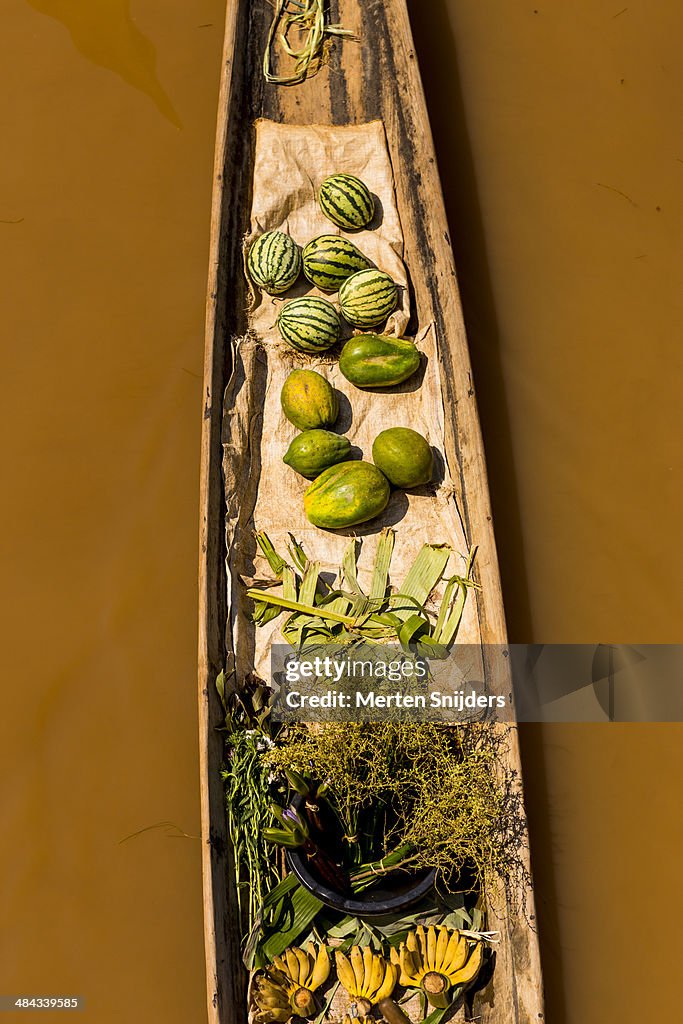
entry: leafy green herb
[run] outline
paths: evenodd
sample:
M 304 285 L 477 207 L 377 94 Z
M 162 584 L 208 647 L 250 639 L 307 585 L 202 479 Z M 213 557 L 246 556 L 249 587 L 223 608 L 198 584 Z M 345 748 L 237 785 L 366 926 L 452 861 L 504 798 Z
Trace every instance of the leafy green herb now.
M 279 879 L 277 864 L 262 832 L 274 822 L 271 807 L 272 796 L 268 770 L 263 764 L 261 755 L 272 743 L 269 721 L 269 697 L 265 686 L 251 685 L 238 692 L 226 693 L 224 676 L 222 672 L 217 681 L 226 712 L 226 761 L 222 772 L 225 788 L 228 828 L 234 866 L 238 909 L 250 930 L 268 891 Z

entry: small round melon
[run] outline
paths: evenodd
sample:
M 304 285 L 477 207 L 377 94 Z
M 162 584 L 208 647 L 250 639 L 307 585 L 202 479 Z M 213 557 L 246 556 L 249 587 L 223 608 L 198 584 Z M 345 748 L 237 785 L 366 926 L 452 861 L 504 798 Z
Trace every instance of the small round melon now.
M 338 342 L 341 326 L 338 310 L 328 300 L 314 296 L 303 296 L 286 302 L 282 307 L 277 318 L 277 326 L 282 337 L 290 346 L 304 353 L 313 353 L 325 351 Z
M 252 243 L 247 256 L 247 268 L 252 281 L 270 295 L 279 295 L 288 290 L 295 282 L 301 271 L 302 259 L 299 247 L 289 235 L 279 231 L 270 231 L 263 234 Z
M 357 272 L 345 280 L 339 288 L 338 300 L 342 314 L 349 323 L 360 328 L 371 328 L 383 323 L 396 307 L 398 302 L 398 287 L 389 275 L 379 270 L 372 268 Z
M 304 275 L 309 282 L 325 292 L 336 292 L 344 281 L 356 272 L 371 267 L 371 261 L 348 239 L 340 235 L 326 234 L 312 239 L 303 249 L 302 259 Z
M 431 447 L 425 438 L 416 431 L 405 427 L 395 427 L 384 430 L 376 437 L 372 447 L 372 457 L 375 464 L 395 487 L 407 489 L 427 484 L 431 481 L 433 472 L 433 455 Z
M 372 194 L 363 181 L 354 175 L 343 173 L 337 173 L 325 179 L 319 188 L 318 199 L 323 213 L 335 224 L 348 230 L 358 230 L 367 226 L 373 219 L 375 206 Z

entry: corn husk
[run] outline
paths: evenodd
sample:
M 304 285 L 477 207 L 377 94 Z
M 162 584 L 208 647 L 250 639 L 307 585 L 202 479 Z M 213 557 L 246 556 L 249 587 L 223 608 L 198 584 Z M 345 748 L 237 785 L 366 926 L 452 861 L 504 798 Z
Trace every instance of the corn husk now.
M 286 641 L 295 647 L 314 644 L 359 642 L 398 643 L 406 650 L 422 645 L 424 652 L 434 657 L 443 656 L 457 636 L 469 590 L 478 586 L 471 577 L 476 550 L 472 547 L 465 560 L 465 573 L 448 576 L 436 618 L 427 607 L 430 597 L 444 577 L 444 573 L 455 552 L 447 545 L 424 544 L 400 586 L 392 591 L 390 587 L 390 567 L 396 532 L 385 527 L 379 538 L 368 597 L 362 590 L 358 577 L 358 559 L 362 543 L 354 538 L 346 548 L 334 588 L 330 587 L 322 577 L 320 563 L 309 560 L 301 545 L 290 535 L 289 553 L 296 566 L 289 565 L 276 551 L 265 533 L 256 534 L 257 543 L 275 576 L 274 580 L 253 581 L 246 594 L 254 601 L 253 619 L 257 625 L 265 624 L 284 612 L 291 612 L 281 630 Z M 274 593 L 280 583 L 281 593 Z
M 339 25 L 331 24 L 325 20 L 325 0 L 276 0 L 275 11 L 267 39 L 263 62 L 263 73 L 267 82 L 283 85 L 298 84 L 317 72 L 323 59 L 325 44 L 328 38 L 333 36 L 354 38 L 353 33 Z M 276 41 L 283 52 L 293 60 L 294 64 L 290 73 L 276 74 L 272 68 L 272 54 Z M 297 32 L 304 37 L 299 47 L 290 43 L 290 32 Z

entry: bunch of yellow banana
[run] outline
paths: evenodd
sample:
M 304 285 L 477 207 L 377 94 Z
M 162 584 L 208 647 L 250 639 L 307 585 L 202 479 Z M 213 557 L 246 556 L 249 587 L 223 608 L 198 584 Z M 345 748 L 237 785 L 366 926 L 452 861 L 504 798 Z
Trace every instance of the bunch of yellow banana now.
M 411 931 L 398 950 L 391 948 L 391 962 L 399 971 L 399 982 L 403 987 L 421 987 L 430 1004 L 438 1009 L 449 1006 L 449 990 L 454 986 L 464 986 L 474 980 L 482 965 L 484 948 L 482 941 L 470 940 L 458 930 L 431 926 L 427 930 L 421 925 Z
M 350 948 L 348 956 L 339 950 L 335 953 L 338 978 L 349 996 L 355 1004 L 357 1012 L 362 1016 L 368 1015 L 373 1006 L 378 1006 L 386 1020 L 391 1024 L 409 1024 L 409 1019 L 391 998 L 398 979 L 399 971 L 398 967 L 387 961 L 383 955 L 373 952 L 370 946 L 361 947 L 355 945 Z
M 280 956 L 274 957 L 273 962 L 254 982 L 253 997 L 259 1012 L 255 1017 L 256 1024 L 267 1024 L 288 1021 L 293 1014 L 304 1017 L 313 1017 L 318 1011 L 313 993 L 329 978 L 331 966 L 328 951 L 324 945 L 320 945 L 316 951 L 315 943 L 309 942 L 305 951 L 298 947 L 291 947 Z
M 372 1017 L 366 1015 L 359 1017 L 353 1017 L 349 1014 L 344 1014 L 342 1018 L 342 1024 L 378 1024 Z
M 287 991 L 284 987 L 270 978 L 265 973 L 256 976 L 253 981 L 252 996 L 258 1010 L 253 1017 L 254 1024 L 283 1024 L 291 1019 L 294 1013 L 290 1003 Z

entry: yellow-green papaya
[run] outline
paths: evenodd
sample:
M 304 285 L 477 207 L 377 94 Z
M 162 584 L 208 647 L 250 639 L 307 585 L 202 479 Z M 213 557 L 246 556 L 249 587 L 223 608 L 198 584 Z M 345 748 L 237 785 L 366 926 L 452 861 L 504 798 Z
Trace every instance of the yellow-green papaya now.
M 330 431 L 318 429 L 304 431 L 296 436 L 291 443 L 283 459 L 284 462 L 298 473 L 309 479 L 313 479 L 330 466 L 349 459 L 351 452 L 351 445 L 347 438 Z
M 382 388 L 398 384 L 410 377 L 418 369 L 420 362 L 420 353 L 412 341 L 402 338 L 385 337 L 373 334 L 363 334 L 351 338 L 343 347 L 339 361 L 339 366 L 342 373 L 351 383 L 360 388 Z
M 291 372 L 283 384 L 281 395 L 281 406 L 286 417 L 300 430 L 325 428 L 333 425 L 337 418 L 339 409 L 337 392 L 322 375 L 312 370 L 297 369 Z
M 362 523 L 375 517 L 385 509 L 390 497 L 390 487 L 386 478 L 378 468 L 370 463 L 361 461 L 346 461 L 330 467 L 320 474 L 307 489 L 304 496 L 305 515 L 312 524 L 321 528 L 334 529 L 349 527 Z

